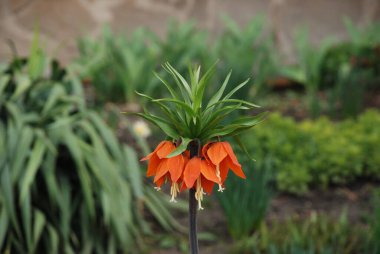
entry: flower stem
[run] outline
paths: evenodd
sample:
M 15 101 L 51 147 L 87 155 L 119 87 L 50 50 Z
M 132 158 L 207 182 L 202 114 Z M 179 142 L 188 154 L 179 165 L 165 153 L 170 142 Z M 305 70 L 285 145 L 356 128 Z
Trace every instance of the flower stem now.
M 197 191 L 193 188 L 192 187 L 189 191 L 189 231 L 190 253 L 193 254 L 198 254 L 199 252 L 197 233 L 197 201 L 195 197 L 195 192 Z M 189 147 L 190 153 L 190 158 L 194 157 L 195 156 L 199 156 L 200 152 L 200 144 L 199 140 L 194 140 L 194 141 L 190 143 Z
M 195 189 L 193 188 L 189 190 L 189 229 L 190 253 L 193 254 L 198 254 L 199 250 L 198 246 L 197 229 L 197 202 L 195 198 Z

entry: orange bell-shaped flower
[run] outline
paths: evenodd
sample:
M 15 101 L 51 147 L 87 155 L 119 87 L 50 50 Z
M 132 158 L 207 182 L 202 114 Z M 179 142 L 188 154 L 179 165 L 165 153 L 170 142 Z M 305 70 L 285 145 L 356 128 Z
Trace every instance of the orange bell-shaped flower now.
M 232 149 L 231 145 L 227 142 L 217 142 L 213 143 L 209 143 L 204 146 L 202 150 L 203 156 L 214 165 L 216 166 L 216 173 L 220 183 L 219 186 L 219 192 L 224 190 L 222 186 L 228 174 L 229 168 L 238 176 L 245 179 L 246 177 L 242 169 L 241 165 L 238 161 Z
M 216 169 L 213 165 L 202 159 L 198 157 L 194 157 L 189 160 L 185 167 L 183 174 L 184 183 L 187 188 L 195 188 L 196 192 L 195 193 L 195 197 L 198 202 L 199 209 L 203 209 L 201 205 L 201 202 L 203 199 L 204 190 L 205 191 L 210 194 L 211 194 L 214 184 L 216 183 L 220 184 L 219 180 L 216 173 Z
M 154 176 L 156 173 L 159 165 L 161 161 L 175 149 L 175 145 L 172 142 L 168 141 L 161 141 L 157 146 L 154 151 L 145 157 L 140 160 L 143 161 L 149 160 L 148 167 L 146 175 L 148 177 Z
M 148 168 L 147 172 L 147 176 L 154 176 L 154 182 L 159 190 L 165 180 L 169 180 L 171 183 L 171 194 L 172 196 L 171 201 L 174 202 L 177 195 L 180 190 L 179 185 L 180 179 L 183 173 L 183 170 L 186 162 L 186 158 L 182 154 L 175 156 L 171 158 L 166 158 L 176 147 L 172 142 L 166 141 L 162 141 L 156 148 L 153 152 L 142 159 L 142 161 L 149 160 Z

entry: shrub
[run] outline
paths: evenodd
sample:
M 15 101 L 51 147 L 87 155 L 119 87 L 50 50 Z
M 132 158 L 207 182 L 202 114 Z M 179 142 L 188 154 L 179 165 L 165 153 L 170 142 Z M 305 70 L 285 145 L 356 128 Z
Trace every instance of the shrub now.
M 291 119 L 277 114 L 271 114 L 266 121 L 244 137 L 245 140 L 249 140 L 247 147 L 256 157 L 258 161 L 263 160 L 268 157 L 274 159 L 273 167 L 277 173 L 276 178 L 278 189 L 294 193 L 304 193 L 312 186 L 326 187 L 330 184 L 347 184 L 361 177 L 370 177 L 374 179 L 380 179 L 379 157 L 375 154 L 379 151 L 380 130 L 376 127 L 380 120 L 380 115 L 377 111 L 369 110 L 362 115 L 356 120 L 348 120 L 338 123 L 334 123 L 324 117 L 317 120 L 308 120 L 298 123 Z

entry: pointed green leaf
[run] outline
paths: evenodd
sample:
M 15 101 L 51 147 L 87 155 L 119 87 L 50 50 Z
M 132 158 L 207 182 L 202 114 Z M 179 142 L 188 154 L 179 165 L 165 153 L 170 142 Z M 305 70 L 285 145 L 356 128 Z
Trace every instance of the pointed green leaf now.
M 171 72 L 172 73 L 181 81 L 181 83 L 189 95 L 190 96 L 192 95 L 190 86 L 189 85 L 182 75 L 174 68 L 173 68 L 167 61 L 166 66 Z
M 7 214 L 7 210 L 5 209 L 0 209 L 0 246 L 4 246 L 4 244 L 3 243 L 8 230 L 9 218 Z
M 179 97 L 172 87 L 162 78 L 155 72 L 154 71 L 154 75 L 163 83 L 170 93 L 174 99 L 179 99 Z
M 179 100 L 167 98 L 162 98 L 164 99 L 156 99 L 152 101 L 155 102 L 172 102 L 176 104 L 177 104 L 188 113 L 191 117 L 195 115 L 195 113 L 191 107 L 187 104 Z
M 181 137 L 181 144 L 166 157 L 167 158 L 171 158 L 176 156 L 182 153 L 186 150 L 188 145 L 192 140 L 193 139 L 185 138 Z
M 46 219 L 43 213 L 37 209 L 35 209 L 34 212 L 34 218 L 33 237 L 33 247 L 32 252 L 34 252 L 37 245 L 41 237 L 41 235 L 45 226 Z
M 194 110 L 197 111 L 201 106 L 204 93 L 206 86 L 208 83 L 208 82 L 215 70 L 215 67 L 217 63 L 216 61 L 208 70 L 203 76 L 199 82 L 198 87 L 197 86 L 195 97 L 193 98 L 194 100 Z
M 233 94 L 243 87 L 248 83 L 250 79 L 247 79 L 232 90 L 222 99 L 224 100 L 229 99 Z
M 20 202 L 23 203 L 25 198 L 27 194 L 30 190 L 30 188 L 33 182 L 38 169 L 41 166 L 42 160 L 46 150 L 46 146 L 44 144 L 43 140 L 40 139 L 42 138 L 37 138 L 34 145 L 33 146 L 32 150 L 27 166 L 26 165 L 25 173 L 21 181 L 21 183 Z
M 162 130 L 165 134 L 174 139 L 176 139 L 180 136 L 179 135 L 175 129 L 175 128 L 172 127 L 170 123 L 167 122 L 161 118 L 149 114 L 143 113 L 128 113 L 130 114 L 137 115 L 144 118 L 150 122 L 154 124 Z
M 256 161 L 249 153 L 246 147 L 242 141 L 241 141 L 240 137 L 236 135 L 237 136 L 233 136 L 233 137 L 235 141 L 239 146 L 241 149 L 250 160 L 255 161 Z
M 231 75 L 232 71 L 230 71 L 224 81 L 221 87 L 220 88 L 211 98 L 207 106 L 207 108 L 208 108 L 215 103 L 219 101 L 222 96 L 227 85 Z
M 142 186 L 143 186 L 142 177 L 140 171 L 139 163 L 138 161 L 136 152 L 129 146 L 124 146 L 124 150 L 125 158 L 127 162 L 127 170 L 133 190 L 133 194 L 135 194 L 137 199 L 143 199 L 144 197 Z

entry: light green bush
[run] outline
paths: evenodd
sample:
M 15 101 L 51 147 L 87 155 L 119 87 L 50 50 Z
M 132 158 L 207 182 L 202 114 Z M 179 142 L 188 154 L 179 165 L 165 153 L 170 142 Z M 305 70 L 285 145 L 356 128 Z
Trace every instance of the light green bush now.
M 274 160 L 274 167 L 277 172 L 276 180 L 278 189 L 295 193 L 305 193 L 311 186 L 326 187 L 331 184 L 347 184 L 358 178 L 368 177 L 380 179 L 380 158 L 379 154 L 380 148 L 380 114 L 374 110 L 369 110 L 363 114 L 356 120 L 346 120 L 342 122 L 335 123 L 323 117 L 317 120 L 308 120 L 301 122 L 296 122 L 290 118 L 282 116 L 276 113 L 270 115 L 267 120 L 244 137 L 250 151 L 257 160 L 263 160 L 269 156 Z

